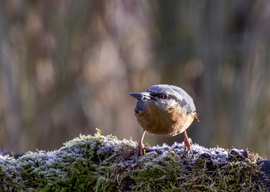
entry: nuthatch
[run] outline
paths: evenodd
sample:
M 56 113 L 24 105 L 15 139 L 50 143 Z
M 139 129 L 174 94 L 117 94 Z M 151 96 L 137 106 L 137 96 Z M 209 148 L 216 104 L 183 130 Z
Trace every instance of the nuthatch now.
M 190 146 L 187 135 L 186 130 L 194 120 L 194 116 L 198 120 L 195 106 L 192 98 L 181 88 L 176 86 L 163 84 L 158 85 L 154 85 L 148 88 L 145 92 L 137 93 L 131 93 L 130 95 L 138 100 L 138 101 L 134 110 L 138 122 L 144 130 L 138 146 L 138 153 L 141 154 L 144 147 L 143 143 L 143 139 L 146 132 L 157 135 L 161 135 L 174 136 L 184 132 L 185 139 L 184 140 L 185 147 L 190 151 Z

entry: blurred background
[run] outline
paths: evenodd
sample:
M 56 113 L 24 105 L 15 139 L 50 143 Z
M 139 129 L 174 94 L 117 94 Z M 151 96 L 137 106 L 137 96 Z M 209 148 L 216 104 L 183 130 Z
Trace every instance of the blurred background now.
M 139 141 L 142 131 L 134 116 L 135 99 L 129 96 L 129 92 L 138 92 L 146 90 L 151 85 L 160 83 L 177 85 L 187 91 L 194 99 L 199 115 L 200 122 L 195 121 L 187 131 L 193 142 L 208 147 L 239 148 L 248 149 L 266 157 L 270 158 L 270 64 L 270 1 L 264 0 L 219 0 L 181 0 L 177 1 L 147 0 L 81 1 L 71 0 L 47 1 L 29 0 L 0 1 L 0 148 L 17 153 L 39 150 L 52 150 L 60 148 L 63 143 L 82 134 L 94 134 L 97 126 L 104 135 L 110 134 L 115 135 L 120 139 L 124 138 Z M 153 145 L 165 143 L 183 142 L 183 134 L 173 137 L 155 136 L 147 134 L 144 142 Z

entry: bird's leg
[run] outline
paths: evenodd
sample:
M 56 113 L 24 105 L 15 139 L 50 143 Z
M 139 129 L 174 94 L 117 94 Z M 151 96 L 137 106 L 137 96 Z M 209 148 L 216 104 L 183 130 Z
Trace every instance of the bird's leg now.
M 190 152 L 190 145 L 188 136 L 185 130 L 184 132 L 184 138 L 185 136 L 184 143 L 185 147 L 189 150 L 187 151 Z
M 144 130 L 138 145 L 137 148 L 137 152 L 136 157 L 138 157 L 138 156 L 143 154 L 144 145 L 143 142 L 144 136 L 146 131 Z

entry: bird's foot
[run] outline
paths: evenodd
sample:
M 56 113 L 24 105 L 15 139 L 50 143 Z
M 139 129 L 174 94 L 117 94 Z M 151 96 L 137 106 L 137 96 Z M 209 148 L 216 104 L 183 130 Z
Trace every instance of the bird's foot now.
M 185 148 L 188 150 L 188 154 L 191 150 L 190 150 L 192 142 L 190 138 L 185 138 L 184 140 L 184 144 Z
M 190 152 L 190 148 L 192 143 L 192 141 L 188 136 L 186 132 L 187 131 L 184 131 L 184 135 L 185 139 L 184 140 L 184 145 L 188 150 L 188 154 Z
M 135 159 L 137 162 L 138 157 L 143 155 L 144 153 L 145 148 L 143 144 L 141 143 L 140 142 L 135 151 Z
M 138 145 L 135 151 L 135 159 L 137 162 L 138 156 L 139 156 L 143 155 L 145 147 L 144 148 L 143 139 L 146 132 L 145 130 L 144 130 Z

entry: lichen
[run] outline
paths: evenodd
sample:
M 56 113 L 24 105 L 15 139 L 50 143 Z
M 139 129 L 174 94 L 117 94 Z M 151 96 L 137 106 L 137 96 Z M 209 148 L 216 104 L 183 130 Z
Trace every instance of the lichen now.
M 176 143 L 171 146 L 166 145 L 160 146 L 149 147 L 145 150 L 145 154 L 137 158 L 134 157 L 137 143 L 131 140 L 119 140 L 114 136 L 102 136 L 100 130 L 93 136 L 80 136 L 64 144 L 64 146 L 58 150 L 48 152 L 42 151 L 30 152 L 17 159 L 7 156 L 0 156 L 0 188 L 4 191 L 96 191 L 201 191 L 262 191 L 266 189 L 261 180 L 258 179 L 258 175 L 263 175 L 257 163 L 259 156 L 251 154 L 244 150 L 233 149 L 229 151 L 221 148 L 216 148 L 208 149 L 195 144 L 191 146 L 191 153 L 187 152 L 183 144 Z

